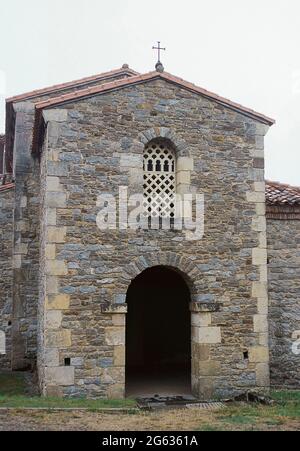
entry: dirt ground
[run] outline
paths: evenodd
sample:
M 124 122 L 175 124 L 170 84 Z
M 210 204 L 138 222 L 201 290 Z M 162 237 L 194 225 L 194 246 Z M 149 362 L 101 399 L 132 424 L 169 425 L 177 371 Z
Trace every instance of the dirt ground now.
M 224 411 L 213 412 L 194 409 L 190 410 L 178 410 L 148 413 L 144 413 L 117 415 L 104 414 L 95 412 L 30 412 L 18 411 L 0 412 L 0 431 L 193 431 L 216 430 L 262 430 L 267 431 L 290 430 L 300 430 L 300 419 L 285 419 L 274 421 L 236 421 L 231 421 L 229 416 L 228 422 Z

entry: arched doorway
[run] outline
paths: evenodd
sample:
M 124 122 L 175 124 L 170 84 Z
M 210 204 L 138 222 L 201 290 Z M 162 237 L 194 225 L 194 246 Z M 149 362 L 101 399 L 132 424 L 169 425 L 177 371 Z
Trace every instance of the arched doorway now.
M 191 318 L 189 309 L 190 297 L 189 289 L 181 274 L 173 268 L 158 266 L 146 270 L 137 277 L 131 284 L 128 290 L 127 297 L 128 310 L 126 332 L 126 396 L 143 395 L 189 394 L 191 390 Z

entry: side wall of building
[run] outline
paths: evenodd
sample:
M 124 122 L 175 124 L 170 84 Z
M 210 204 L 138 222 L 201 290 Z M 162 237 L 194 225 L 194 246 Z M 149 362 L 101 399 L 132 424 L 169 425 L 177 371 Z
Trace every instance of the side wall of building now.
M 269 277 L 269 308 L 270 342 L 271 384 L 275 386 L 289 388 L 299 388 L 300 384 L 300 220 L 283 220 L 268 219 L 267 224 L 268 237 Z
M 13 214 L 14 188 L 6 189 L 3 186 L 0 192 L 0 370 L 11 368 L 11 332 L 12 310 L 12 253 L 13 231 Z

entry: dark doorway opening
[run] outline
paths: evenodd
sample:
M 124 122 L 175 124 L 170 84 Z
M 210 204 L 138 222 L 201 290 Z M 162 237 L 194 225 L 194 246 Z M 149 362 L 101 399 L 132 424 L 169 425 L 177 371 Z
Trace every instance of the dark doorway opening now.
M 191 394 L 191 317 L 189 309 L 190 297 L 189 288 L 180 273 L 173 269 L 159 266 L 146 270 L 135 279 L 130 285 L 127 296 L 128 310 L 126 330 L 126 396 L 166 395 Z

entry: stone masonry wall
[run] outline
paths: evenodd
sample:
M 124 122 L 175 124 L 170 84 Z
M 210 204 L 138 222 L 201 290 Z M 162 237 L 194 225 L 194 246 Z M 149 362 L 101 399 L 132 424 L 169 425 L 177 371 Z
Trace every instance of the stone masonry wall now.
M 125 341 L 126 295 L 129 284 L 144 269 L 157 265 L 173 266 L 186 275 L 192 293 L 192 383 L 194 393 L 203 398 L 223 397 L 255 388 L 265 390 L 269 388 L 267 265 L 263 142 L 267 128 L 247 117 L 174 85 L 158 80 L 147 84 L 130 87 L 73 103 L 44 113 L 47 128 L 46 171 L 41 185 L 45 193 L 46 228 L 43 232 L 45 259 L 45 293 L 41 289 L 40 302 L 45 314 L 43 335 L 44 378 L 41 382 L 44 394 L 71 396 L 123 397 L 125 386 Z M 119 186 L 129 186 L 129 193 L 142 193 L 143 177 L 143 153 L 145 144 L 156 137 L 167 138 L 175 144 L 182 192 L 205 193 L 205 234 L 203 240 L 187 241 L 183 231 L 152 231 L 112 230 L 101 232 L 95 224 L 98 212 L 97 197 L 102 193 L 118 194 Z
M 37 356 L 37 318 L 39 283 L 40 233 L 40 161 L 32 156 L 32 148 L 34 113 L 34 102 L 43 100 L 74 91 L 76 88 L 68 87 L 55 92 L 43 95 L 41 94 L 29 100 L 14 103 L 15 125 L 14 148 L 14 170 L 16 189 L 14 212 L 15 220 L 14 224 L 13 275 L 13 314 L 12 337 L 13 342 L 12 367 L 16 370 L 35 367 Z M 84 82 L 81 87 L 90 86 L 125 77 L 125 74 L 118 74 L 99 81 Z
M 12 310 L 12 253 L 13 231 L 13 212 L 14 188 L 6 189 L 2 188 L 0 191 L 0 370 L 5 369 L 10 369 L 11 365 L 11 332 Z
M 271 382 L 271 385 L 282 388 L 295 388 L 299 389 L 300 381 L 300 220 L 267 220 L 268 240 L 269 271 L 270 327 Z

